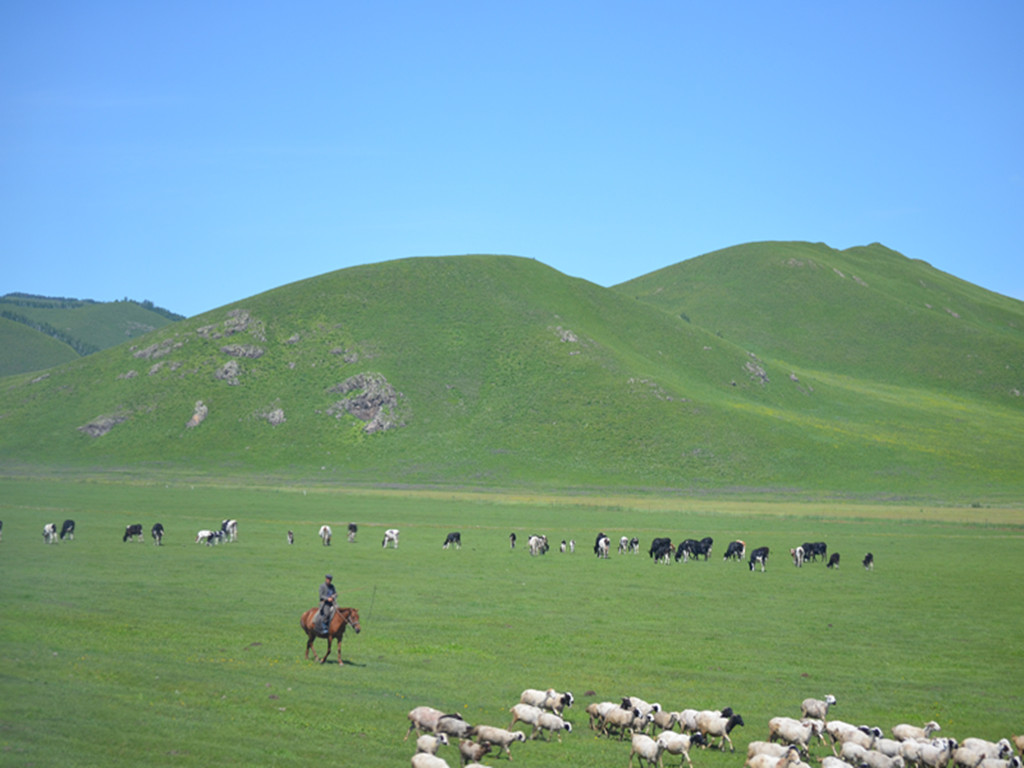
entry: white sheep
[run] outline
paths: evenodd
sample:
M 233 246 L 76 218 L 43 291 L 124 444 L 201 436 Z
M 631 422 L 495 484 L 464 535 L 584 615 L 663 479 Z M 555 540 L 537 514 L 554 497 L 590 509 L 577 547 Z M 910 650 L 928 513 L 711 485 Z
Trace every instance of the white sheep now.
M 989 758 L 985 758 L 978 764 L 977 768 L 1022 768 L 1022 761 L 1020 757 L 1013 755 L 1009 759 Z
M 681 767 L 684 760 L 692 768 L 692 762 L 689 753 L 690 748 L 694 742 L 692 738 L 687 734 L 677 733 L 671 730 L 663 730 L 656 738 L 656 742 L 662 746 L 663 752 L 674 755 L 678 755 L 682 756 Z
M 448 764 L 443 758 L 424 752 L 413 754 L 411 761 L 412 768 L 449 768 Z
M 786 768 L 797 765 L 802 765 L 798 752 L 794 747 L 788 747 L 783 755 L 779 756 L 775 756 L 762 753 L 749 757 L 744 764 L 745 768 Z
M 634 755 L 638 756 L 641 766 L 646 759 L 649 766 L 657 765 L 661 767 L 662 763 L 661 755 L 664 750 L 664 746 L 659 742 L 644 734 L 638 733 L 633 733 L 631 740 L 631 749 L 629 761 L 630 768 L 632 767 L 633 759 Z
M 449 741 L 446 734 L 441 733 L 439 734 L 425 734 L 419 735 L 416 742 L 417 752 L 424 752 L 430 754 L 436 754 L 437 750 L 440 745 L 448 745 Z
M 768 741 L 772 742 L 779 741 L 799 748 L 804 754 L 808 753 L 811 738 L 817 737 L 821 741 L 821 729 L 819 725 L 820 721 L 811 720 L 801 721 L 786 717 L 776 717 L 769 720 L 769 734 Z
M 925 724 L 923 728 L 903 723 L 895 726 L 891 729 L 894 738 L 900 741 L 910 740 L 925 741 L 929 739 L 932 733 L 940 731 L 942 729 L 936 721 L 930 721 Z
M 885 738 L 877 738 L 872 748 L 890 757 L 901 756 L 901 747 L 902 743 L 897 740 Z
M 831 756 L 827 756 L 821 759 L 821 768 L 854 768 L 854 766 L 837 757 Z
M 749 741 L 747 752 L 747 757 L 750 758 L 756 755 L 761 754 L 767 755 L 771 757 L 783 757 L 792 749 L 792 745 L 759 740 Z
M 920 748 L 929 743 L 925 740 L 911 739 L 900 741 L 900 756 L 904 758 L 906 764 L 919 764 L 920 756 Z
M 856 742 L 848 741 L 850 742 L 843 742 L 839 755 L 840 759 L 846 762 L 852 763 L 854 765 L 859 766 L 864 757 L 869 750 Z
M 513 714 L 513 718 L 509 726 L 509 730 L 517 722 L 521 722 L 535 728 L 540 715 L 543 714 L 543 710 L 538 707 L 528 704 L 518 703 L 508 710 Z
M 459 748 L 462 763 L 465 764 L 471 762 L 479 762 L 485 754 L 489 753 L 491 748 L 490 744 L 486 743 L 480 743 L 467 739 L 460 739 Z
M 662 710 L 660 703 L 649 703 L 644 700 L 634 696 L 623 697 L 623 707 L 633 707 L 640 711 L 641 716 L 653 712 Z
M 504 750 L 511 762 L 510 744 L 517 741 L 522 742 L 526 742 L 526 737 L 524 732 L 519 730 L 511 731 L 502 728 L 485 725 L 476 725 L 472 732 L 472 736 L 479 741 L 496 746 Z
M 601 724 L 606 713 L 612 709 L 619 707 L 620 705 L 614 702 L 606 701 L 600 702 L 593 702 L 587 706 L 585 710 L 589 717 L 589 726 L 592 730 L 596 730 L 595 723 Z
M 531 738 L 546 731 L 551 732 L 557 732 L 558 740 L 560 743 L 562 739 L 561 732 L 572 732 L 572 724 L 560 717 L 550 712 L 542 711 L 534 727 L 534 731 Z
M 734 752 L 735 748 L 730 737 L 730 732 L 737 726 L 744 726 L 745 724 L 741 715 L 737 713 L 727 717 L 720 717 L 705 723 L 701 733 L 709 740 L 714 737 L 720 737 L 720 741 L 719 748 L 724 751 L 725 743 L 728 742 L 730 747 L 730 751 Z
M 678 712 L 680 727 L 683 732 L 694 733 L 699 732 L 699 728 L 696 720 L 699 711 L 695 709 L 683 709 Z
M 522 692 L 520 702 L 548 710 L 560 715 L 565 708 L 571 707 L 574 701 L 573 693 L 567 691 L 561 693 L 552 688 L 543 691 L 538 689 L 527 689 Z
M 439 718 L 435 727 L 435 732 L 442 733 L 461 739 L 467 736 L 472 726 L 468 723 L 458 714 L 446 714 Z
M 805 699 L 801 705 L 801 718 L 814 718 L 822 720 L 827 720 L 827 714 L 830 707 L 836 704 L 836 698 L 831 694 L 827 694 L 824 700 L 811 698 Z
M 660 709 L 652 713 L 652 721 L 655 726 L 664 731 L 674 731 L 674 727 L 679 721 L 679 713 L 677 712 Z
M 959 746 L 955 739 L 937 739 L 931 743 L 923 745 L 920 749 L 918 755 L 918 764 L 927 768 L 946 768 L 950 760 L 955 749 Z
M 869 768 L 904 768 L 905 762 L 903 758 L 899 755 L 891 757 L 877 750 L 872 749 L 866 751 L 861 759 L 860 765 Z
M 843 744 L 852 742 L 861 746 L 865 749 L 873 749 L 876 741 L 884 735 L 881 729 L 877 727 L 860 726 L 850 730 L 845 730 L 839 733 L 840 740 Z
M 1022 755 L 1024 755 L 1024 735 L 1012 735 L 1012 740 L 1014 744 Z
M 410 722 L 409 729 L 408 729 L 404 740 L 407 740 L 409 735 L 415 730 L 418 734 L 422 732 L 434 733 L 438 721 L 445 713 L 440 710 L 427 706 L 420 706 L 411 710 L 407 716 Z
M 602 719 L 601 732 L 609 736 L 609 727 L 618 729 L 620 740 L 624 738 L 627 731 L 643 731 L 649 722 L 651 715 L 642 716 L 636 708 L 628 709 L 619 706 L 607 711 Z
M 995 742 L 973 737 L 969 737 L 964 739 L 959 746 L 978 753 L 984 758 L 990 758 L 1008 760 L 1013 753 L 1013 748 L 1009 740 L 1003 737 L 999 742 Z

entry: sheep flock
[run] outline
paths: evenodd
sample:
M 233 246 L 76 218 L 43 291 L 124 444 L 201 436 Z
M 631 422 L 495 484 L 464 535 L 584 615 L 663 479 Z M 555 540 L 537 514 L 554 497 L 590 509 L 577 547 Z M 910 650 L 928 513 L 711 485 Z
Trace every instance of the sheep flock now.
M 571 692 L 534 688 L 523 690 L 519 701 L 508 706 L 508 724 L 469 724 L 461 715 L 428 706 L 415 707 L 409 713 L 405 740 L 416 734 L 416 751 L 411 758 L 413 768 L 477 767 L 505 760 L 512 763 L 517 742 L 546 742 L 540 764 L 592 764 L 592 760 L 573 763 L 572 742 L 577 739 L 602 740 L 612 745 L 608 765 L 647 766 L 699 766 L 706 749 L 737 754 L 731 735 L 738 728 L 749 728 L 744 762 L 740 763 L 741 750 L 735 759 L 735 768 L 1024 768 L 1019 753 L 1024 752 L 1024 735 L 1007 736 L 994 741 L 964 735 L 960 739 L 944 734 L 935 720 L 881 726 L 851 723 L 827 717 L 837 702 L 835 695 L 806 699 L 799 703 L 800 718 L 781 714 L 762 724 L 748 724 L 733 708 L 672 710 L 634 695 L 589 703 L 575 719 L 580 727 L 576 731 L 570 713 L 576 700 Z

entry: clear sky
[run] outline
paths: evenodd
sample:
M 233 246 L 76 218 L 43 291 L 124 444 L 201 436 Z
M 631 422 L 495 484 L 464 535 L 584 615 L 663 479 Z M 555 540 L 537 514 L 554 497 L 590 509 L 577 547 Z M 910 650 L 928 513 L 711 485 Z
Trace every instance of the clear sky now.
M 353 265 L 424 255 L 500 253 L 532 257 L 563 272 L 608 286 L 719 248 L 757 240 L 809 240 L 841 248 L 878 242 L 988 289 L 1024 300 L 1024 2 L 841 2 L 749 2 L 501 0 L 306 0 L 299 2 L 4 0 L 0 13 L 0 294 L 12 291 L 111 300 L 129 296 L 190 316 L 290 282 Z

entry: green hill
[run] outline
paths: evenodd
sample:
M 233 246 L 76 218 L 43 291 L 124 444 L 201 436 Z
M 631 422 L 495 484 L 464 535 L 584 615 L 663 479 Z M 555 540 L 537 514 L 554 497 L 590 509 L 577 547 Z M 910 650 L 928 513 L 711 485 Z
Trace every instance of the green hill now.
M 836 294 L 829 307 L 787 310 L 790 323 L 814 316 L 818 335 L 807 328 L 769 347 L 762 327 L 744 334 L 685 303 L 656 306 L 647 298 L 684 289 L 676 274 L 686 263 L 640 280 L 663 279 L 664 287 L 638 281 L 610 289 L 564 275 L 533 260 L 497 255 L 402 260 L 342 270 L 268 291 L 53 369 L 46 377 L 16 376 L 0 381 L 0 461 L 13 468 L 28 465 L 190 475 L 257 475 L 325 482 L 519 488 L 605 488 L 760 491 L 965 499 L 1020 498 L 1024 465 L 1022 400 L 1004 392 L 1010 373 L 971 373 L 972 387 L 959 389 L 928 366 L 950 350 L 915 349 L 944 338 L 941 324 L 959 322 L 943 307 L 926 311 L 918 335 L 898 343 L 904 329 L 891 329 L 885 356 L 915 361 L 892 376 L 884 362 L 858 367 L 831 347 L 853 332 L 841 325 L 862 310 L 864 293 Z M 978 360 L 996 359 L 1009 348 L 1019 376 L 1021 342 L 999 322 L 1024 324 L 1022 305 L 957 282 L 961 292 L 959 328 L 972 327 Z M 751 284 L 750 304 L 786 306 L 778 297 L 794 274 L 833 271 L 820 255 L 822 266 L 768 270 Z M 819 247 L 780 244 L 750 247 L 781 254 Z M 886 272 L 881 266 L 857 278 L 878 285 Z M 898 271 L 888 291 L 900 295 Z M 863 289 L 851 275 L 842 281 Z M 777 319 L 764 308 L 764 323 Z
M 148 333 L 183 318 L 147 301 L 141 303 L 130 300 L 110 302 L 37 296 L 26 294 L 10 293 L 0 297 L 0 319 L 16 322 L 37 333 L 51 338 L 74 351 L 75 355 L 87 355 Z M 34 352 L 34 346 L 27 347 L 22 343 L 4 347 L 0 367 L 3 374 L 40 370 L 39 361 L 47 357 Z M 37 341 L 31 344 L 52 349 L 56 348 Z M 63 357 L 49 364 L 55 365 L 70 358 Z M 19 338 L 30 339 L 31 334 Z
M 79 354 L 67 344 L 31 327 L 0 316 L 0 376 L 31 371 L 38 371 L 58 365 L 77 358 Z

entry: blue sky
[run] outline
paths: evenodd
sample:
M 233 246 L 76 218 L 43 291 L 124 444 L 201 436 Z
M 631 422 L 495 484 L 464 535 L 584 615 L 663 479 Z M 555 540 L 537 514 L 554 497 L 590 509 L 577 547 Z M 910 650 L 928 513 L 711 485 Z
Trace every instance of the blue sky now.
M 5 0 L 0 15 L 0 294 L 12 291 L 109 300 L 128 296 L 190 316 L 287 283 L 345 267 L 413 256 L 486 252 L 529 256 L 571 275 L 608 286 L 716 249 L 756 240 L 818 240 L 839 248 L 878 242 L 994 291 L 1024 300 L 1024 2 L 564 2 L 560 0 L 224 2 L 66 2 Z

